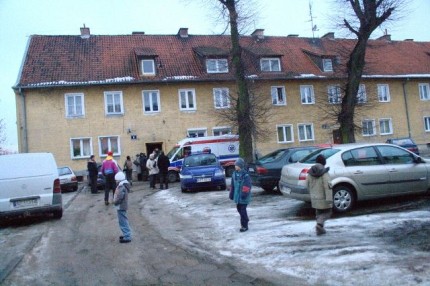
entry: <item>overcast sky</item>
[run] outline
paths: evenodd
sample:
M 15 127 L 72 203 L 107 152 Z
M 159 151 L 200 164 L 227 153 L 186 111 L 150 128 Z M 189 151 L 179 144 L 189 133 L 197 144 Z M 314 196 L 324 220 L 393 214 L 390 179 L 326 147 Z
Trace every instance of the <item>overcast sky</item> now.
M 210 0 L 61 0 L 0 0 L 0 118 L 6 122 L 7 147 L 17 150 L 16 111 L 14 94 L 11 87 L 15 85 L 28 40 L 30 35 L 78 35 L 83 24 L 90 28 L 92 34 L 100 35 L 113 34 L 130 34 L 134 31 L 143 31 L 147 34 L 176 34 L 179 28 L 187 27 L 189 34 L 210 34 L 221 33 L 224 29 L 223 25 L 217 25 L 214 13 L 207 4 Z M 313 24 L 317 26 L 314 36 L 319 37 L 329 32 L 335 32 L 336 37 L 344 35 L 334 27 L 330 17 L 333 6 L 332 0 L 255 0 L 259 8 L 258 16 L 252 24 L 249 33 L 256 28 L 265 29 L 265 35 L 286 36 L 290 34 L 297 34 L 304 37 L 313 37 L 310 18 L 309 1 L 312 3 Z M 430 41 L 430 0 L 409 0 L 408 10 L 400 21 L 394 22 L 373 34 L 372 39 L 383 35 L 385 28 L 394 40 L 414 39 L 416 41 Z

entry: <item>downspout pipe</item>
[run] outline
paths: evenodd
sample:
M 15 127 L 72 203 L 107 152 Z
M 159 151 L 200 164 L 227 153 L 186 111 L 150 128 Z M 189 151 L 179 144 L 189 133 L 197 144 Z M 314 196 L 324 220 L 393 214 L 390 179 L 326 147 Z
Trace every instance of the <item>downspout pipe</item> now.
M 411 137 L 411 129 L 410 124 L 409 113 L 407 97 L 406 85 L 409 80 L 409 78 L 405 78 L 407 79 L 402 83 L 403 93 L 404 101 L 405 105 L 406 117 L 407 122 L 408 136 Z
M 22 111 L 21 109 L 22 117 L 22 125 L 20 126 L 19 127 L 21 135 L 22 141 L 21 146 L 22 148 L 21 153 L 27 153 L 29 152 L 28 145 L 28 138 L 27 119 L 27 115 L 26 110 L 27 112 L 26 103 L 26 98 L 24 92 L 22 88 L 19 88 L 19 94 L 22 100 Z

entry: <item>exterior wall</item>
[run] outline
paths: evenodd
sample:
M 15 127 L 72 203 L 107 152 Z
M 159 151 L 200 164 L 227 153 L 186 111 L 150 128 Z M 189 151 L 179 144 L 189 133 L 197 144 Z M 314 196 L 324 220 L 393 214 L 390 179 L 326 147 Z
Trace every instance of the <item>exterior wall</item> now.
M 198 83 L 115 85 L 68 88 L 37 89 L 24 91 L 26 102 L 28 145 L 28 152 L 53 152 L 58 165 L 69 165 L 75 170 L 82 170 L 86 168 L 87 158 L 72 159 L 70 138 L 90 137 L 92 141 L 92 153 L 96 155 L 96 160 L 100 162 L 104 158 L 99 150 L 98 137 L 111 135 L 120 137 L 120 156 L 114 157 L 122 165 L 127 155 L 133 156 L 141 152 L 147 153 L 146 143 L 161 143 L 163 149 L 167 152 L 181 139 L 185 138 L 187 129 L 207 128 L 207 135 L 212 135 L 212 128 L 218 126 L 229 126 L 228 122 L 224 124 L 215 115 L 214 103 L 212 89 L 216 87 L 228 87 L 232 95 L 235 91 L 235 83 L 210 82 Z M 334 81 L 308 79 L 302 80 L 259 82 L 256 88 L 256 95 L 266 97 L 271 111 L 264 129 L 269 131 L 267 138 L 258 138 L 256 144 L 257 152 L 264 154 L 279 148 L 294 146 L 303 146 L 333 142 L 332 131 L 337 128 L 335 121 L 327 117 L 328 109 L 334 106 L 327 104 L 327 85 L 339 83 Z M 390 137 L 401 137 L 409 134 L 402 80 L 369 79 L 365 81 L 368 103 L 358 108 L 355 119 L 359 127 L 362 119 L 374 119 L 376 123 L 376 136 L 362 136 L 361 130 L 357 131 L 356 142 L 383 142 Z M 404 85 L 409 113 L 410 134 L 420 144 L 430 143 L 430 134 L 424 131 L 424 116 L 430 116 L 430 101 L 420 101 L 417 84 L 427 81 L 411 80 Z M 65 101 L 65 93 L 84 93 L 85 116 L 81 118 L 66 118 Z M 122 91 L 124 115 L 105 116 L 104 91 Z M 145 114 L 143 110 L 142 90 L 160 90 L 160 113 Z M 182 88 L 194 88 L 196 93 L 196 111 L 179 111 L 178 89 Z M 285 106 L 275 106 L 271 104 L 270 86 L 285 86 L 287 102 Z M 293 124 L 294 139 L 293 143 L 278 143 L 277 124 Z M 302 142 L 298 140 L 298 123 L 313 123 L 314 133 L 314 140 Z M 300 85 L 313 85 L 316 103 L 305 105 L 300 102 Z M 20 152 L 24 152 L 22 97 L 17 94 L 17 103 Z M 383 103 L 377 101 L 377 84 L 389 84 L 391 100 Z M 380 118 L 392 118 L 393 134 L 380 136 L 378 124 Z M 136 135 L 138 140 L 132 140 L 130 135 Z

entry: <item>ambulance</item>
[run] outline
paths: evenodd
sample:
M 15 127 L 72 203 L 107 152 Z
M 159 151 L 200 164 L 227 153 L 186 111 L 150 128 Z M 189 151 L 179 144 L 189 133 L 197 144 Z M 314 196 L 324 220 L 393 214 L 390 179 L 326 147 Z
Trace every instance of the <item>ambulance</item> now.
M 181 140 L 169 151 L 167 155 L 170 161 L 170 165 L 168 175 L 169 182 L 176 182 L 179 178 L 179 174 L 184 158 L 190 154 L 199 153 L 211 153 L 215 154 L 225 170 L 226 176 L 231 176 L 234 170 L 234 163 L 239 157 L 239 135 L 228 135 L 186 138 Z

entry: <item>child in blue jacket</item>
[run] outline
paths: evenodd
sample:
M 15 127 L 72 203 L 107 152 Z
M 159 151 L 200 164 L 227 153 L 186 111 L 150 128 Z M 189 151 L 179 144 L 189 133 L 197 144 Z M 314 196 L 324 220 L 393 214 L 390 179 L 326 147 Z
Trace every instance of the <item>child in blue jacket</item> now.
M 251 180 L 249 175 L 245 168 L 245 163 L 243 159 L 239 158 L 235 163 L 235 170 L 233 173 L 231 180 L 230 193 L 230 197 L 237 205 L 237 210 L 240 215 L 240 219 L 241 225 L 240 232 L 244 232 L 248 230 L 248 224 L 249 220 L 247 212 L 247 206 L 251 200 Z

